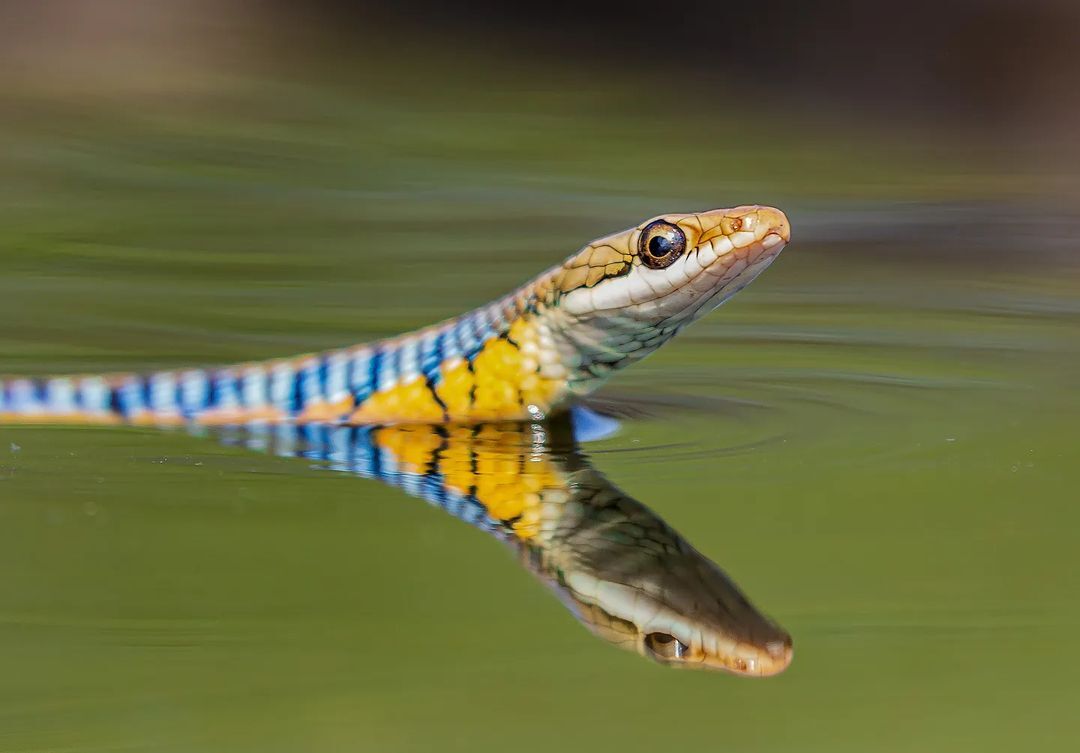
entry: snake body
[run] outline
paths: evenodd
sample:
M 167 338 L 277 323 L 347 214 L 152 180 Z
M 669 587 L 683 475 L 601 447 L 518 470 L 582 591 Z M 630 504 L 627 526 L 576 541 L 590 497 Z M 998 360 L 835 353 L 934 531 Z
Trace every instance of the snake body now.
M 785 214 L 770 207 L 746 206 L 695 213 L 664 215 L 593 242 L 527 284 L 489 304 L 451 320 L 409 334 L 360 346 L 268 362 L 152 373 L 0 380 L 0 423 L 38 423 L 233 424 L 251 421 L 333 422 L 357 425 L 539 420 L 564 410 L 573 400 L 594 390 L 616 371 L 651 354 L 687 324 L 711 310 L 753 280 L 776 256 L 791 237 Z

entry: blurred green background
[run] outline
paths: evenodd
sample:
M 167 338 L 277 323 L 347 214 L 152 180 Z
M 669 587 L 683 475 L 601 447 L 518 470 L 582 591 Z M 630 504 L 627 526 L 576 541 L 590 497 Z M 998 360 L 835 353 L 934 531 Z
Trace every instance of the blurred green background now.
M 795 663 L 767 682 L 667 670 L 607 647 L 585 633 L 494 541 L 395 489 L 178 434 L 141 429 L 0 428 L 0 750 L 628 750 L 1073 750 L 1078 739 L 1075 632 L 1080 625 L 1076 496 L 1080 366 L 1076 67 L 1067 41 L 1080 25 L 1071 2 L 906 3 L 901 6 L 689 3 L 660 13 L 647 5 L 590 3 L 510 8 L 273 3 L 50 2 L 0 8 L 0 374 L 47 374 L 227 362 L 306 351 L 386 336 L 456 314 L 497 296 L 594 238 L 659 213 L 760 201 L 789 211 L 795 240 L 774 267 L 730 304 L 612 383 L 607 400 L 648 406 L 613 438 L 586 447 L 602 472 L 677 528 L 795 636 Z

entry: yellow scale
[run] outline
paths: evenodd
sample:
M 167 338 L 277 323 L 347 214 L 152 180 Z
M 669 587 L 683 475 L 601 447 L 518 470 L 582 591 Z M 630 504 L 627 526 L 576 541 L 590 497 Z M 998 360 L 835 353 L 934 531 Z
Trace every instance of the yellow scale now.
M 372 441 L 376 445 L 390 451 L 396 459 L 402 472 L 422 475 L 434 467 L 442 474 L 447 489 L 462 495 L 472 494 L 495 520 L 511 522 L 515 534 L 524 541 L 533 538 L 538 533 L 543 495 L 548 491 L 564 491 L 567 482 L 546 454 L 523 452 L 520 446 L 521 430 L 512 426 L 503 429 L 491 424 L 475 429 L 463 426 L 449 426 L 446 439 L 431 427 L 423 425 L 404 425 L 379 428 L 373 432 Z
M 531 417 L 530 405 L 545 413 L 565 387 L 563 381 L 541 377 L 538 359 L 539 339 L 536 324 L 521 317 L 513 323 L 506 338 L 491 338 L 471 362 L 458 358 L 445 361 L 440 366 L 441 378 L 433 394 L 424 378 L 419 376 L 374 394 L 349 416 L 350 423 L 365 424 L 453 421 L 505 420 L 515 417 L 526 419 Z

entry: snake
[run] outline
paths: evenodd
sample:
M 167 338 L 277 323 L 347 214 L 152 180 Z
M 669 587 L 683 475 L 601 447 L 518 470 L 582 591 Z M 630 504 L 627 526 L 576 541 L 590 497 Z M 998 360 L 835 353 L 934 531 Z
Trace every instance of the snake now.
M 706 314 L 746 286 L 771 263 L 790 240 L 790 225 L 782 210 L 767 206 L 749 205 L 732 208 L 657 216 L 623 231 L 593 241 L 560 263 L 497 300 L 450 320 L 406 334 L 366 344 L 262 362 L 140 373 L 0 379 L 0 423 L 89 423 L 230 425 L 252 421 L 392 425 L 538 421 L 566 412 L 575 401 L 593 392 L 613 374 L 653 353 L 688 324 Z
M 729 577 L 644 505 L 626 495 L 594 469 L 577 444 L 578 404 L 617 371 L 641 360 L 754 280 L 790 241 L 790 223 L 779 208 L 751 205 L 695 213 L 662 215 L 590 243 L 558 265 L 497 300 L 451 320 L 390 339 L 296 357 L 228 366 L 122 374 L 0 379 L 0 423 L 179 425 L 282 455 L 298 455 L 403 489 L 494 535 L 514 549 L 523 565 L 554 591 L 571 613 L 597 637 L 669 665 L 723 670 L 741 675 L 768 676 L 785 670 L 792 658 L 791 636 L 753 606 Z
M 544 423 L 428 424 L 357 426 L 306 423 L 254 424 L 206 429 L 225 443 L 286 457 L 304 457 L 332 470 L 379 481 L 402 490 L 487 533 L 509 546 L 522 566 L 546 585 L 585 628 L 603 641 L 668 666 L 722 671 L 742 676 L 763 677 L 779 674 L 789 666 L 793 653 L 791 636 L 752 604 L 725 572 L 691 545 L 648 507 L 627 495 L 596 470 L 577 444 L 576 411 Z

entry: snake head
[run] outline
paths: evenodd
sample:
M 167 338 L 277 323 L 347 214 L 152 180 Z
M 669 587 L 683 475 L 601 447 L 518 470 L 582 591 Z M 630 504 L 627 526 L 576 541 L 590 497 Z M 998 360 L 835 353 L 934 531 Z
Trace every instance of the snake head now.
M 557 329 L 564 361 L 572 374 L 571 387 L 585 392 L 612 371 L 645 357 L 677 333 L 682 327 L 707 313 L 747 285 L 774 260 L 790 239 L 790 225 L 782 210 L 764 206 L 742 206 L 688 214 L 672 214 L 657 216 L 623 232 L 594 241 L 564 263 L 553 279 L 554 297 L 562 324 Z

